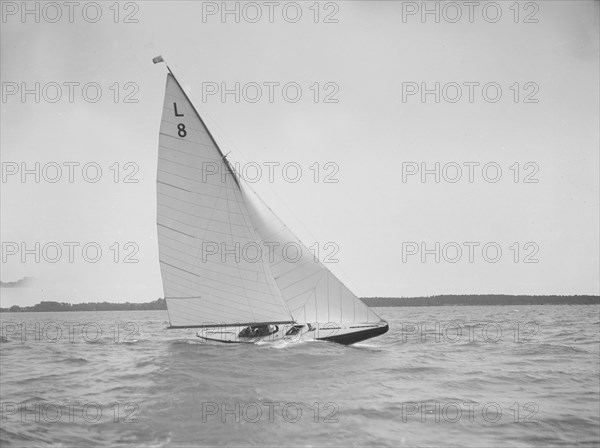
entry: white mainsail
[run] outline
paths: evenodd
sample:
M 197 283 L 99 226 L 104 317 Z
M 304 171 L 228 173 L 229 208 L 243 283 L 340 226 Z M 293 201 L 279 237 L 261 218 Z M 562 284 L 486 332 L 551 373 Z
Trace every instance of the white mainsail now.
M 171 327 L 198 327 L 255 323 L 277 323 L 292 322 L 291 315 L 271 272 L 271 268 L 265 259 L 247 260 L 239 253 L 245 246 L 261 246 L 261 240 L 255 230 L 237 180 L 216 143 L 176 79 L 168 73 L 159 142 L 157 181 L 157 219 L 160 266 Z M 208 167 L 212 170 L 215 165 L 224 169 L 223 175 L 206 175 Z
M 340 325 L 378 323 L 383 320 L 347 288 L 334 274 L 330 272 L 255 193 L 243 184 L 242 190 L 246 193 L 248 209 L 256 231 L 269 251 L 267 258 L 270 262 L 271 270 L 295 321 L 311 323 L 316 322 Z M 293 250 L 285 250 L 286 245 Z

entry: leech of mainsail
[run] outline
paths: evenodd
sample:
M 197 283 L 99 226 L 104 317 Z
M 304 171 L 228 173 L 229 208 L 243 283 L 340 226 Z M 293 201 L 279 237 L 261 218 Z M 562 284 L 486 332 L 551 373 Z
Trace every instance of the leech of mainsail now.
M 254 245 L 261 246 L 261 240 L 254 228 L 236 175 L 196 110 L 169 68 L 159 138 L 157 178 L 157 222 L 160 266 L 171 327 L 175 328 L 232 325 L 251 323 L 291 323 L 293 320 L 266 260 L 250 261 L 238 253 L 242 248 Z M 217 175 L 206 176 L 207 166 L 223 170 Z

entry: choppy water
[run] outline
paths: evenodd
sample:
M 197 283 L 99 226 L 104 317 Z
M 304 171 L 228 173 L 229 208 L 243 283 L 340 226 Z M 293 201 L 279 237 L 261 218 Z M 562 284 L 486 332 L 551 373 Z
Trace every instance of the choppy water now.
M 350 347 L 321 342 L 284 345 L 223 345 L 198 342 L 191 330 L 167 330 L 167 312 L 9 313 L 2 315 L 1 374 L 2 425 L 0 435 L 1 446 L 92 446 L 142 445 L 147 446 L 462 446 L 485 447 L 516 446 L 599 446 L 599 401 L 600 325 L 597 306 L 534 306 L 454 307 L 386 308 L 377 310 L 391 325 L 388 334 Z

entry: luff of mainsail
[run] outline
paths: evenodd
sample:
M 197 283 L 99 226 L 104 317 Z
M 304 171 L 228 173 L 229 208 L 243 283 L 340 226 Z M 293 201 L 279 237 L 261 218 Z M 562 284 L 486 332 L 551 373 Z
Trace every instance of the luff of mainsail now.
M 260 245 L 261 241 L 254 228 L 237 179 L 218 146 L 181 86 L 169 69 L 166 86 L 159 140 L 157 176 L 157 221 L 160 267 L 171 328 L 201 327 L 271 323 L 291 323 L 293 320 L 266 261 L 250 261 L 235 255 L 238 248 L 248 244 Z M 220 176 L 206 176 L 206 168 L 215 164 L 224 169 Z

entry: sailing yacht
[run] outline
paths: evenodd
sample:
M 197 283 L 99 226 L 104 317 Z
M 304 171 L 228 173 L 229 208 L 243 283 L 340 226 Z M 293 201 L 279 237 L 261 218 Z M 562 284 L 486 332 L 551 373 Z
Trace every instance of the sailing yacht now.
M 316 258 L 234 170 L 168 65 L 168 69 L 159 138 L 157 174 L 157 224 L 160 268 L 171 329 L 198 328 L 197 336 L 204 340 L 232 343 L 246 343 L 319 340 L 350 344 L 380 335 L 388 331 L 388 324 L 358 298 Z M 287 257 L 281 248 L 293 243 L 299 256 Z M 153 62 L 165 62 L 159 55 Z M 221 171 L 214 176 L 216 166 Z

